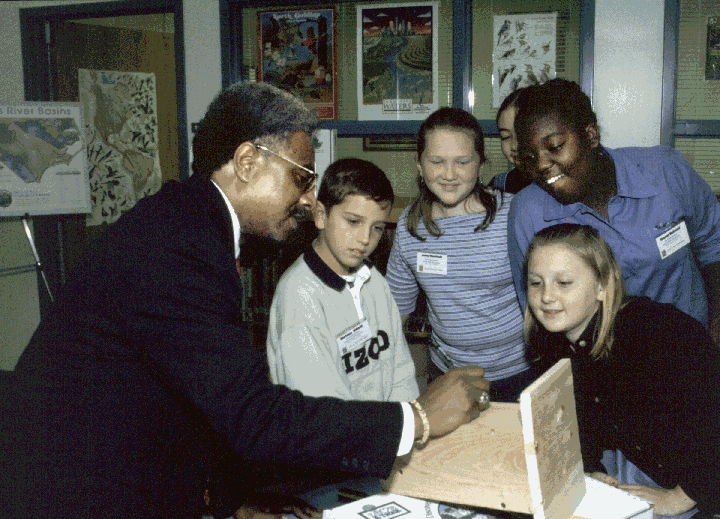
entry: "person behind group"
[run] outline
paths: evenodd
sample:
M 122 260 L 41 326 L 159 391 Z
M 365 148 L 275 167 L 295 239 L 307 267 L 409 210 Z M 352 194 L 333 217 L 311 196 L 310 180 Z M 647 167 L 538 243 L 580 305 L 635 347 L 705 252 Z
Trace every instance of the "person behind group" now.
M 382 170 L 370 162 L 355 158 L 345 158 L 332 163 L 325 172 L 318 194 L 314 218 L 319 234 L 312 244 L 280 278 L 270 309 L 270 325 L 267 338 L 267 351 L 272 383 L 282 384 L 311 396 L 333 396 L 350 400 L 411 401 L 419 394 L 413 361 L 403 333 L 399 312 L 384 278 L 367 259 L 377 245 L 385 230 L 394 198 L 392 186 Z
M 708 185 L 676 150 L 666 147 L 606 149 L 600 143 L 597 121 L 589 99 L 576 83 L 562 79 L 555 79 L 528 90 L 524 96 L 515 123 L 519 147 L 519 163 L 534 179 L 534 183 L 516 195 L 511 204 L 508 233 L 511 266 L 521 305 L 526 302 L 522 265 L 528 243 L 538 230 L 559 223 L 581 223 L 595 227 L 616 253 L 628 292 L 634 295 L 645 295 L 656 301 L 673 304 L 707 326 L 716 344 L 720 345 L 720 204 Z
M 400 217 L 388 263 L 386 277 L 401 314 L 405 317 L 414 311 L 420 289 L 426 296 L 428 320 L 432 328 L 429 370 L 431 379 L 456 366 L 478 365 L 484 367 L 486 376 L 491 382 L 491 398 L 496 401 L 514 401 L 530 381 L 522 332 L 522 316 L 510 273 L 506 231 L 509 202 L 512 197 L 484 187 L 480 176 L 485 159 L 482 129 L 476 119 L 466 111 L 456 108 L 441 108 L 429 116 L 421 125 L 418 136 L 417 157 L 419 195 Z
M 625 296 L 622 272 L 610 248 L 595 227 L 566 223 L 541 229 L 530 242 L 524 264 L 528 303 L 525 315 L 525 329 L 529 358 L 540 373 L 565 356 L 571 358 L 583 461 L 586 472 L 654 503 L 656 516 L 709 517 L 720 511 L 720 436 L 717 429 L 720 422 L 720 352 L 701 323 L 669 304 L 655 302 L 646 297 Z
M 510 93 L 504 100 L 499 108 L 496 117 L 496 123 L 500 136 L 502 153 L 512 166 L 510 170 L 496 175 L 489 181 L 488 186 L 509 193 L 515 194 L 532 182 L 532 178 L 517 167 L 517 140 L 514 127 L 514 123 L 523 92 L 529 87 L 522 87 Z
M 312 136 L 317 120 L 297 97 L 265 83 L 236 83 L 214 98 L 193 137 L 193 174 L 186 182 L 166 182 L 158 193 L 141 200 L 95 240 L 40 323 L 13 372 L 13 412 L 3 416 L 3 468 L 0 472 L 0 509 L 5 517 L 110 517 L 115 518 L 200 517 L 214 457 L 233 451 L 246 469 L 232 473 L 239 490 L 227 504 L 227 517 L 259 490 L 297 466 L 386 478 L 397 456 L 411 451 L 413 440 L 442 435 L 478 416 L 487 406 L 483 392 L 488 386 L 479 367 L 451 372 L 417 399 L 428 420 L 406 402 L 365 402 L 311 397 L 270 382 L 266 353 L 255 349 L 240 323 L 241 282 L 235 262 L 240 253 L 240 231 L 283 241 L 315 204 Z M 287 510 L 275 502 L 278 513 Z

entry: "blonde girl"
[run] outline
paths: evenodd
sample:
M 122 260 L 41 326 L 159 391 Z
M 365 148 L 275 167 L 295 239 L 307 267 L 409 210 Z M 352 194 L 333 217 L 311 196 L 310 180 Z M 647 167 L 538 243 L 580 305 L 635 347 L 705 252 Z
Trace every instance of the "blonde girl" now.
M 576 224 L 560 224 L 540 230 L 530 242 L 524 265 L 528 304 L 525 314 L 524 332 L 528 345 L 528 358 L 538 374 L 561 358 L 570 357 L 572 364 L 583 460 L 586 471 L 631 493 L 654 502 L 656 517 L 710 517 L 720 511 L 719 475 L 720 459 L 720 357 L 708 333 L 701 323 L 671 305 L 655 302 L 646 297 L 628 297 L 625 293 L 620 268 L 609 246 L 593 227 Z

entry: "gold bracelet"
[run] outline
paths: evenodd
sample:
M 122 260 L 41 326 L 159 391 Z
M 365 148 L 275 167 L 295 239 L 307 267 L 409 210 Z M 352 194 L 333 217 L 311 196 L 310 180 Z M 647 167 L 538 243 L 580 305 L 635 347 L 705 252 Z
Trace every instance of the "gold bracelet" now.
M 430 433 L 430 426 L 425 411 L 420 403 L 413 399 L 410 403 L 417 411 L 421 419 L 423 426 L 423 435 L 421 439 L 416 442 L 419 446 L 424 446 L 427 441 L 428 441 Z

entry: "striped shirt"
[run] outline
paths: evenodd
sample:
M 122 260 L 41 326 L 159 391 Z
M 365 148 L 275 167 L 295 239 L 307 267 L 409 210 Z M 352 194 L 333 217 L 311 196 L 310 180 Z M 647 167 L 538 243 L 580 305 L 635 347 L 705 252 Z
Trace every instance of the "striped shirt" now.
M 409 235 L 406 224 L 407 209 L 401 214 L 389 259 L 386 278 L 401 314 L 406 315 L 414 311 L 420 288 L 425 292 L 434 347 L 430 349 L 431 360 L 443 371 L 456 366 L 478 365 L 484 368 L 487 380 L 502 380 L 528 369 L 524 356 L 525 348 L 522 334 L 523 320 L 511 274 L 507 246 L 507 219 L 512 195 L 505 194 L 503 200 L 498 193 L 499 209 L 491 225 L 485 230 L 473 231 L 484 219 L 484 213 L 435 219 L 443 235 L 437 238 L 430 236 L 422 222 L 418 223 L 418 235 L 428 238 L 423 242 Z M 438 269 L 417 268 L 424 263 L 421 254 L 432 254 L 442 270 L 446 258 L 446 274 L 432 273 Z

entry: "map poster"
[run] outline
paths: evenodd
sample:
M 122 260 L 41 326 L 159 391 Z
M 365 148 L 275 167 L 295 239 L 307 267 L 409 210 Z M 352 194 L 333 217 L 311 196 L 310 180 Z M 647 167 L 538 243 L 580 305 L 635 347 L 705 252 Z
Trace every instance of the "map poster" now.
M 708 18 L 707 27 L 706 54 L 705 80 L 720 80 L 720 16 L 712 16 Z
M 79 90 L 86 117 L 86 139 L 91 202 L 92 210 L 86 221 L 88 226 L 114 222 L 140 199 L 159 190 L 161 183 L 161 173 L 158 140 L 157 97 L 155 77 L 154 73 L 136 72 L 125 72 L 79 69 Z
M 0 104 L 0 217 L 34 215 L 88 213 L 90 209 L 88 179 L 84 141 L 84 118 L 81 103 L 33 102 L 14 104 Z
M 320 120 L 337 120 L 337 85 L 335 8 L 321 8 L 310 10 L 258 11 L 258 24 L 259 80 L 289 90 L 302 100 L 310 109 L 314 110 Z
M 557 13 L 501 15 L 494 16 L 493 61 L 493 107 L 498 108 L 507 95 L 520 88 L 546 82 L 556 76 L 556 41 Z
M 438 80 L 438 2 L 357 5 L 357 54 L 358 70 L 357 81 L 358 103 L 358 120 L 423 120 L 439 107 Z

